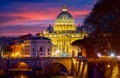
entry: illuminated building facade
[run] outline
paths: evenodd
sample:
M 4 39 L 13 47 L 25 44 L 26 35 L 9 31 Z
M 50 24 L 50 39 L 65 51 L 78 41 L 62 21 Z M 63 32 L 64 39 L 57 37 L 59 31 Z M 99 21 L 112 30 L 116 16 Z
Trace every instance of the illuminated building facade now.
M 83 31 L 81 32 L 77 32 L 76 30 L 76 26 L 74 22 L 74 20 L 71 14 L 67 11 L 67 8 L 64 4 L 64 6 L 61 13 L 57 16 L 54 26 L 53 30 L 50 26 L 49 26 L 47 31 L 44 32 L 44 36 L 50 38 L 52 41 L 53 46 L 52 47 L 52 56 L 71 56 L 73 51 L 74 51 L 75 54 L 74 55 L 76 56 L 78 51 L 80 50 L 76 49 L 73 49 L 71 45 L 72 42 L 79 39 L 83 39 L 85 35 L 86 36 L 88 35 L 87 33 Z
M 43 37 L 34 37 L 28 40 L 24 40 L 24 49 L 23 53 L 25 53 L 22 55 L 28 55 L 29 56 L 30 54 L 30 57 L 50 57 L 51 55 L 51 50 L 52 44 L 50 39 Z
M 13 51 L 12 52 L 11 56 L 14 57 L 50 57 L 51 55 L 51 50 L 52 44 L 50 39 L 43 37 L 31 37 L 33 38 L 22 40 L 23 41 L 18 41 L 16 42 L 11 46 Z
M 22 57 L 23 55 L 24 42 L 25 41 L 16 41 L 18 42 L 14 42 L 11 46 L 12 50 L 11 57 Z

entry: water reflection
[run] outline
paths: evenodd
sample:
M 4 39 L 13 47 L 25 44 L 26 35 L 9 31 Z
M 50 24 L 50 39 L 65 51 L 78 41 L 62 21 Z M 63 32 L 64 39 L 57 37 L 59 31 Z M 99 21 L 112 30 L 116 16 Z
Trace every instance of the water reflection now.
M 31 77 L 23 73 L 18 73 L 20 74 L 17 74 L 13 77 L 16 78 L 29 78 Z
M 120 78 L 120 73 L 119 75 L 120 71 L 120 63 L 118 62 L 113 61 L 115 62 L 111 61 L 107 62 L 92 62 L 86 63 L 88 62 L 79 61 L 81 62 L 77 63 L 78 64 L 74 66 L 77 66 L 74 68 L 78 68 L 74 70 L 78 70 L 74 72 L 77 74 L 75 74 L 75 78 Z
M 120 68 L 119 64 L 120 65 L 119 63 L 118 63 L 111 63 L 107 64 L 107 65 L 104 71 L 105 71 L 105 78 L 120 78 L 120 74 L 119 76 L 120 70 L 119 72 Z
M 113 66 L 112 74 L 111 78 L 119 78 L 119 69 L 118 64 L 115 64 L 114 68 Z
M 75 68 L 78 68 L 76 69 L 78 70 L 73 72 L 77 72 L 77 76 L 75 77 L 74 78 L 120 78 L 120 73 L 119 75 L 120 71 L 120 63 L 118 62 L 119 63 L 113 62 L 107 62 L 91 63 L 84 62 L 81 62 L 77 63 Z M 54 76 L 48 75 L 50 76 L 43 74 L 45 73 L 41 71 L 43 70 L 41 69 L 38 70 L 38 69 L 34 71 L 35 70 L 31 71 L 19 71 L 21 70 L 17 71 L 8 71 L 4 72 L 1 68 L 0 71 L 0 78 L 4 78 L 2 77 L 7 78 L 73 78 L 72 76 L 65 76 L 65 75 L 63 76 L 62 74 L 62 77 L 60 72 L 63 72 L 64 69 L 60 71 L 59 72 L 56 77 L 54 73 Z M 58 66 L 57 64 L 53 65 L 55 64 L 52 64 L 51 67 L 54 68 L 55 66 L 56 65 Z M 49 71 L 53 70 L 54 70 L 54 69 L 48 68 L 51 70 Z M 49 66 L 46 68 L 46 72 L 47 70 L 47 69 Z M 56 67 L 55 69 L 57 68 L 59 67 Z M 53 72 L 57 73 L 55 71 Z
M 7 78 L 32 78 L 32 75 L 31 72 L 28 71 L 8 71 L 7 74 L 5 75 L 4 77 L 7 77 Z M 7 76 L 6 75 L 7 75 Z
M 82 75 L 83 63 L 84 62 L 81 62 L 79 72 L 78 76 L 80 77 Z
M 83 73 L 83 78 L 86 78 L 87 77 L 88 65 L 86 62 Z
M 25 72 L 21 72 L 19 73 L 15 73 L 14 75 L 12 74 L 7 77 L 8 78 L 73 78 L 73 76 L 54 76 L 42 75 L 36 75 L 38 76 L 35 75 L 25 74 Z
M 88 68 L 88 63 L 85 61 L 84 61 L 76 60 L 78 61 L 74 61 L 74 67 L 75 65 L 74 70 L 74 74 L 75 72 L 74 77 L 75 78 L 87 78 Z

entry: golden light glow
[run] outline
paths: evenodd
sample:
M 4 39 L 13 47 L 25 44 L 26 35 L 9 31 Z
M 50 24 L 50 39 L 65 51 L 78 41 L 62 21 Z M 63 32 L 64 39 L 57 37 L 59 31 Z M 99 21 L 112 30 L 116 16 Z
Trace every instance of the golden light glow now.
M 81 65 L 83 65 L 83 62 L 81 62 Z
M 54 57 L 59 57 L 60 55 L 60 50 L 56 50 L 53 54 L 54 54 Z
M 51 33 L 43 33 L 45 38 L 46 37 L 47 37 L 51 39 L 52 41 L 53 46 L 52 47 L 52 53 L 53 55 L 51 56 L 55 56 L 56 55 L 55 51 L 59 49 L 60 51 L 60 56 L 71 57 L 72 55 L 73 48 L 71 44 L 71 43 L 75 41 L 76 40 L 85 38 L 83 37 L 88 35 L 85 31 L 84 33 L 82 32 L 77 33 L 76 30 L 76 26 L 73 18 L 71 14 L 66 11 L 67 10 L 66 6 L 64 6 L 63 11 L 57 16 L 53 30 L 53 32 Z M 76 57 L 78 52 L 79 52 L 77 48 L 76 50 L 75 48 L 74 53 L 75 51 L 74 56 Z
M 87 76 L 87 70 L 88 72 L 87 68 L 88 70 L 88 64 L 86 62 L 83 73 L 83 78 L 86 78 Z
M 108 68 L 110 68 L 110 65 L 107 65 Z
M 79 75 L 78 73 L 79 77 L 80 77 L 83 71 L 82 72 L 83 66 L 83 62 L 81 62 L 79 71 Z
M 116 64 L 113 69 L 111 78 L 119 78 L 119 69 L 118 64 Z
M 10 56 L 13 57 L 20 57 L 21 56 L 19 52 L 14 53 L 13 51 Z
M 62 11 L 67 11 L 67 8 L 65 4 L 64 7 Z

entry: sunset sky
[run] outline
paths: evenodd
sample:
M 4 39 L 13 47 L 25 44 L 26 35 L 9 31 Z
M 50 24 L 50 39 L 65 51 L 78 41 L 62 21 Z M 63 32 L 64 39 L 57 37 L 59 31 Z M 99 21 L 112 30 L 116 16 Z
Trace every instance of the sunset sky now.
M 46 29 L 49 25 L 50 23 L 53 27 L 54 25 L 54 23 L 57 16 L 62 10 L 64 4 L 66 4 L 69 12 L 74 17 L 76 25 L 82 25 L 82 23 L 84 19 L 90 12 L 93 7 L 93 6 L 96 2 L 96 0 L 0 0 L 0 36 L 17 36 L 26 34 L 30 33 L 34 34 L 42 31 Z

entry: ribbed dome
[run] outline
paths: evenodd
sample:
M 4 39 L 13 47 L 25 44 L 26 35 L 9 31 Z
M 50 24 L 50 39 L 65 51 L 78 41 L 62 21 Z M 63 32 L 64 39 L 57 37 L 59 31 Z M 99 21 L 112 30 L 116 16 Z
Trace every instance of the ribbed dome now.
M 57 16 L 55 24 L 74 24 L 74 20 L 71 14 L 66 11 L 63 11 Z
M 57 25 L 60 24 L 74 24 L 74 20 L 72 16 L 67 10 L 67 8 L 65 4 L 64 6 L 61 13 L 57 16 L 55 24 Z
M 60 32 L 59 31 L 61 32 L 64 31 L 64 32 L 69 31 L 75 31 L 76 29 L 73 17 L 72 16 L 67 10 L 66 6 L 64 4 L 64 6 L 61 13 L 57 16 L 55 23 L 54 31 Z
M 73 18 L 71 14 L 66 11 L 62 11 L 57 17 L 58 18 L 64 19 L 64 17 L 69 18 L 67 19 L 72 18 Z

